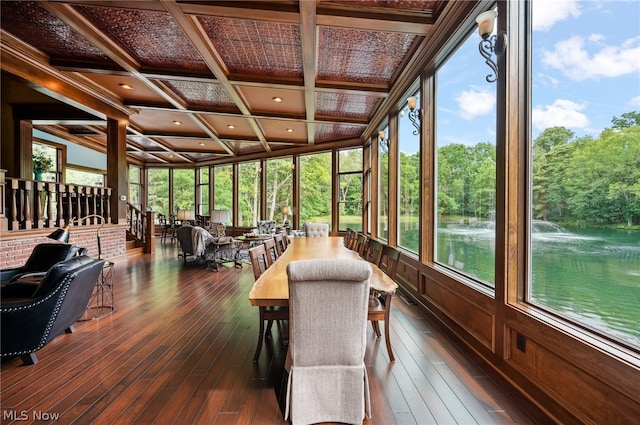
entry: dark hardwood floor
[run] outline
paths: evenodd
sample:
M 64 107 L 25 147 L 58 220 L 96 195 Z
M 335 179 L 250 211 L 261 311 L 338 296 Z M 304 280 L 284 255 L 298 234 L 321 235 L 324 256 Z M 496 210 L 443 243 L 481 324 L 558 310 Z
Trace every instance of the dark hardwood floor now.
M 115 264 L 115 311 L 111 316 L 77 323 L 75 333 L 62 335 L 37 352 L 39 363 L 34 366 L 23 366 L 18 358 L 2 362 L 0 379 L 1 391 L 2 423 L 51 423 L 51 415 L 58 415 L 57 424 L 284 424 L 274 389 L 278 384 L 286 349 L 274 328 L 273 338 L 265 343 L 258 364 L 252 361 L 258 335 L 258 310 L 249 303 L 248 294 L 254 279 L 250 265 L 239 269 L 224 266 L 217 274 L 197 265 L 182 266 L 175 244 L 158 242 L 155 254 L 134 257 Z M 531 418 L 502 390 L 471 362 L 412 306 L 395 296 L 390 324 L 396 361 L 389 363 L 384 341 L 370 331 L 366 362 L 370 381 L 373 417 L 365 421 L 366 425 L 409 424 L 533 424 Z M 10 420 L 25 414 L 27 421 Z

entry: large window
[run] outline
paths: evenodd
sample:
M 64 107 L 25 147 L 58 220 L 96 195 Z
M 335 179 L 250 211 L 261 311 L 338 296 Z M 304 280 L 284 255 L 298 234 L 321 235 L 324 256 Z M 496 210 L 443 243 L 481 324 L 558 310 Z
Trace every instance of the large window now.
M 227 210 L 232 211 L 233 203 L 233 166 L 230 164 L 226 165 L 214 166 L 214 210 Z
M 147 192 L 148 194 L 147 205 L 150 209 L 158 214 L 162 214 L 168 217 L 171 212 L 169 209 L 169 170 L 165 168 L 152 168 L 147 170 Z
M 485 77 L 491 71 L 478 58 L 478 35 L 474 31 L 437 72 L 436 163 L 437 171 L 436 186 L 435 261 L 486 285 L 493 287 L 495 283 L 496 142 L 495 138 L 496 120 L 496 84 L 486 82 Z
M 529 301 L 586 326 L 632 344 L 640 346 L 640 204 L 640 30 L 638 22 L 640 2 L 574 2 L 568 7 L 562 2 L 532 3 L 533 15 L 531 58 L 531 151 L 530 240 Z
M 363 185 L 363 152 L 361 147 L 354 149 L 347 149 L 338 151 L 338 229 L 343 231 L 349 228 L 358 231 L 362 230 Z
M 141 178 L 141 168 L 130 164 L 129 169 L 129 197 L 128 202 L 132 205 L 141 210 L 141 195 L 142 191 Z
M 209 185 L 209 167 L 202 167 L 198 169 L 199 177 L 199 181 L 197 190 L 198 206 L 196 213 L 200 215 L 209 215 L 209 192 L 210 194 Z
M 378 237 L 384 240 L 388 240 L 389 230 L 388 226 L 389 214 L 389 130 L 387 126 L 383 131 L 384 136 L 378 138 Z
M 267 170 L 266 179 L 266 204 L 267 219 L 274 220 L 278 223 L 284 223 L 285 217 L 283 211 L 286 206 L 291 209 L 293 198 L 293 180 L 292 157 L 286 157 L 267 160 L 266 166 Z
M 187 210 L 195 213 L 195 169 L 173 169 L 173 188 L 174 210 Z
M 302 226 L 306 221 L 331 223 L 331 211 L 332 163 L 331 152 L 303 155 L 299 157 L 300 167 L 300 225 Z
M 408 106 L 400 111 L 398 119 L 399 127 L 398 143 L 399 141 L 398 194 L 398 245 L 411 251 L 417 253 L 419 249 L 420 217 L 419 218 L 420 196 L 420 134 L 409 119 Z M 420 108 L 420 93 L 416 93 L 417 104 Z
M 252 161 L 238 164 L 239 183 L 238 193 L 239 199 L 239 226 L 255 227 L 260 218 L 261 178 L 262 169 L 259 161 Z

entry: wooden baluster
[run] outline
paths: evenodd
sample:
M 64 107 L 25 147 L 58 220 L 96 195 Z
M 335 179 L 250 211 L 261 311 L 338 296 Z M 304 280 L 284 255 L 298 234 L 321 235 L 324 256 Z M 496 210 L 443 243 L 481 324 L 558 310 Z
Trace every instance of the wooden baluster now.
M 92 213 L 95 214 L 100 215 L 100 214 L 97 209 L 97 199 L 99 195 L 99 191 L 97 187 L 93 187 L 92 189 L 91 187 L 91 199 Z
M 66 197 L 67 201 L 65 215 L 66 220 L 70 222 L 72 220 L 74 211 L 73 208 L 73 197 L 72 190 L 73 190 L 71 185 L 66 185 Z
M 6 200 L 5 195 L 6 194 L 5 189 L 6 182 L 5 177 L 6 170 L 0 169 L 0 232 L 5 233 L 8 229 L 8 220 L 5 214 L 5 209 L 6 205 L 5 204 Z
M 75 193 L 74 216 L 77 219 L 81 219 L 79 218 L 83 217 L 82 212 L 82 210 L 81 187 L 77 186 L 73 186 L 73 192 Z
M 90 188 L 88 187 L 81 187 L 82 197 L 83 195 L 84 201 L 84 207 L 83 216 L 86 216 L 91 214 L 89 207 L 89 198 Z M 90 224 L 95 224 L 97 220 L 94 216 L 90 220 Z
M 43 207 L 42 203 L 44 184 L 46 184 L 42 181 L 33 181 L 33 204 L 34 208 L 33 223 L 33 227 L 40 229 L 44 227 L 43 214 Z
M 46 222 L 45 226 L 49 228 L 55 227 L 53 217 L 53 205 L 55 198 L 55 183 L 45 183 L 45 191 L 46 213 Z
M 64 200 L 66 197 L 66 186 L 60 183 L 57 183 L 57 193 L 56 216 L 56 227 L 62 227 L 66 222 L 66 218 L 64 205 Z
M 106 209 L 106 215 L 107 221 L 108 223 L 112 223 L 111 212 L 111 189 L 107 188 L 106 189 L 106 197 L 105 201 Z
M 31 206 L 33 201 L 32 196 L 32 186 L 33 182 L 29 180 L 23 182 L 24 184 L 24 189 L 22 201 L 23 218 L 23 229 L 32 229 L 33 227 Z
M 11 193 L 12 191 L 10 210 L 10 218 L 11 230 L 19 230 L 18 211 L 18 207 L 19 185 L 19 180 L 15 179 L 11 179 Z

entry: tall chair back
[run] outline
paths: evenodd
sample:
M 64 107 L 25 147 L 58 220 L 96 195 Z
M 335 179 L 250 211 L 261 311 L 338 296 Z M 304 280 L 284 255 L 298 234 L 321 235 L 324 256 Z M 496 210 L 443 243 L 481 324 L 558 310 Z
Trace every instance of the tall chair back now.
M 368 240 L 368 237 L 362 233 L 357 233 L 357 240 L 355 250 L 361 255 L 359 256 L 363 256 L 365 248 L 366 248 Z
M 278 257 L 282 255 L 286 248 L 284 241 L 284 238 L 282 233 L 278 233 L 274 235 L 275 245 Z
M 379 266 L 387 275 L 393 279 L 395 278 L 400 256 L 400 252 L 396 249 L 387 245 L 384 245 L 382 250 L 382 254 L 379 262 Z
M 262 244 L 249 249 L 249 255 L 250 257 L 254 275 L 254 278 L 257 280 L 264 271 L 268 268 L 270 264 L 267 259 L 266 247 Z
M 285 419 L 291 414 L 292 424 L 302 424 L 328 422 L 360 424 L 369 412 L 369 390 L 364 358 L 366 347 L 366 331 L 371 267 L 367 262 L 359 260 L 318 259 L 295 261 L 288 263 L 290 335 L 289 346 L 285 367 L 289 374 L 288 378 Z
M 364 252 L 363 258 L 368 261 L 374 264 L 379 265 L 382 254 L 383 245 L 378 241 L 371 239 L 369 239 L 367 246 Z
M 357 242 L 357 234 L 353 229 L 349 228 L 347 228 L 344 238 L 344 245 L 349 249 L 353 250 Z
M 285 251 L 286 249 L 290 243 L 290 240 L 288 235 L 286 231 L 282 231 L 281 233 L 283 238 L 283 244 Z
M 305 223 L 305 233 L 307 237 L 325 237 L 329 236 L 329 225 L 326 223 Z
M 275 239 L 271 238 L 264 241 L 263 244 L 265 248 L 266 252 L 266 256 L 268 263 L 270 267 L 273 263 L 278 257 L 279 256 L 276 247 Z

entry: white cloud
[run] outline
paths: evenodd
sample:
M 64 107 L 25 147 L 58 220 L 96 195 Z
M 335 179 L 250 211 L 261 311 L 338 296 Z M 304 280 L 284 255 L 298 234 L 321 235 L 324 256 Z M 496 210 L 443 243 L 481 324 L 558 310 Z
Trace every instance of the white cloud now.
M 581 14 L 580 7 L 577 0 L 537 0 L 533 2 L 533 31 L 547 31 L 556 23 L 566 19 L 570 16 L 574 18 L 578 17 Z
M 600 50 L 590 55 L 586 47 L 584 37 L 575 36 L 557 43 L 552 51 L 547 51 L 542 54 L 542 62 L 546 65 L 559 70 L 564 75 L 574 80 L 596 79 L 602 77 L 616 77 L 640 71 L 640 37 L 631 38 L 625 41 L 619 46 L 598 46 Z M 603 37 L 593 35 L 589 38 L 599 45 L 603 41 Z
M 495 91 L 485 88 L 481 88 L 462 92 L 456 97 L 456 101 L 460 110 L 462 117 L 467 120 L 470 120 L 478 116 L 489 114 L 494 111 L 496 100 L 496 95 Z
M 542 130 L 552 127 L 559 126 L 570 128 L 586 128 L 589 124 L 589 120 L 584 114 L 580 112 L 586 105 L 573 102 L 569 100 L 561 99 L 556 99 L 553 104 L 542 107 L 535 107 L 532 112 L 532 120 L 533 124 L 537 129 Z
M 629 106 L 634 107 L 640 107 L 640 96 L 636 96 L 632 98 L 631 98 L 629 102 L 628 101 Z

